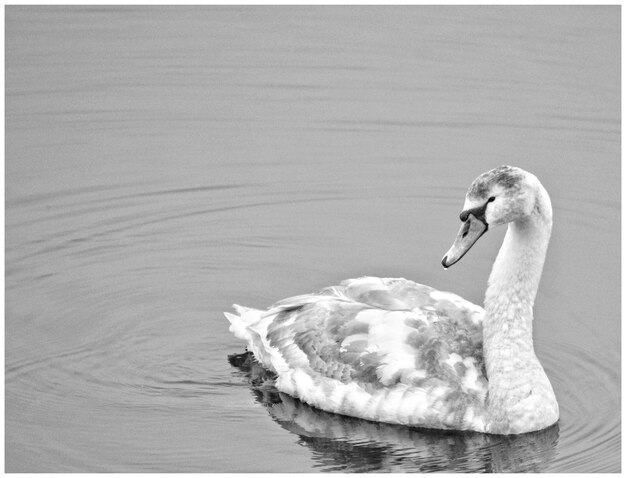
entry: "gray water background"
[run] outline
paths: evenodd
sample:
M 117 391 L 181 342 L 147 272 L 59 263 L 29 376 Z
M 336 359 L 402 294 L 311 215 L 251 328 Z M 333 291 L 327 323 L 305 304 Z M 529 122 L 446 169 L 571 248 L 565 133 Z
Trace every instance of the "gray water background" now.
M 620 311 L 620 7 L 426 7 L 72 7 L 8 6 L 5 10 L 6 31 L 5 294 L 5 453 L 6 471 L 620 471 L 621 432 Z M 250 375 L 229 364 L 227 356 L 245 349 L 230 333 L 222 313 L 234 302 L 262 308 L 281 298 L 320 289 L 361 274 L 409 278 L 481 303 L 488 274 L 505 230 L 491 230 L 458 265 L 444 272 L 439 261 L 457 233 L 465 189 L 478 174 L 504 163 L 534 171 L 551 194 L 554 210 L 553 235 L 535 308 L 535 348 L 554 386 L 562 410 L 559 426 L 542 433 L 514 438 L 438 433 L 377 424 L 325 414 L 250 384 Z

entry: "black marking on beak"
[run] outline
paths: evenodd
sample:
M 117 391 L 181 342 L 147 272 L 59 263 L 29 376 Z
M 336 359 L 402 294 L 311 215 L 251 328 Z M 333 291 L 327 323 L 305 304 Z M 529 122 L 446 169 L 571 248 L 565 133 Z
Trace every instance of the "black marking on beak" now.
M 489 202 L 494 201 L 490 197 L 483 205 L 465 210 L 461 212 L 460 218 L 463 223 L 453 244 L 447 254 L 443 257 L 442 262 L 443 267 L 447 268 L 459 261 L 482 235 L 488 230 L 489 226 L 485 217 L 486 208 Z
M 479 220 L 485 225 L 487 229 L 489 225 L 486 220 L 485 215 L 486 210 L 487 206 L 491 200 L 486 202 L 481 206 L 479 206 L 465 210 L 461 212 L 459 217 L 462 222 L 467 222 L 470 214 L 474 216 L 475 218 Z M 467 231 L 464 232 L 467 234 Z

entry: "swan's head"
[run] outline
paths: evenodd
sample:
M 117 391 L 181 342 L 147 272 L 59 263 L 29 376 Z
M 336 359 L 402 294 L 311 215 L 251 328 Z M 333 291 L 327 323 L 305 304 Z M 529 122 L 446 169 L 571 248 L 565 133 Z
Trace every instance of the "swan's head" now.
M 545 191 L 535 176 L 519 168 L 510 166 L 502 166 L 481 174 L 475 179 L 468 190 L 460 218 L 463 223 L 454 244 L 442 259 L 442 265 L 447 268 L 460 260 L 481 236 L 487 231 L 489 227 L 517 221 L 529 217 L 537 206 L 537 195 Z

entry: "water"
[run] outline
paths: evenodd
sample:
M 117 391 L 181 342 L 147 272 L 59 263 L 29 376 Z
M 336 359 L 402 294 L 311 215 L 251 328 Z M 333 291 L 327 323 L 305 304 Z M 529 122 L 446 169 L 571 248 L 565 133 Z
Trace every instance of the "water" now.
M 613 472 L 621 470 L 620 266 L 620 7 L 118 7 L 10 7 L 6 8 L 6 90 L 5 455 L 7 471 L 522 471 Z M 555 227 L 535 310 L 536 350 L 552 382 L 562 411 L 558 427 L 517 438 L 414 430 L 328 415 L 291 400 L 256 378 L 259 371 L 231 364 L 227 356 L 243 352 L 243 344 L 230 335 L 223 313 L 234 302 L 257 307 L 363 275 L 409 278 L 481 303 L 487 277 L 504 231 L 489 232 L 458 265 L 445 272 L 439 262 L 456 234 L 465 189 L 478 174 L 506 162 L 535 172 L 553 197 Z

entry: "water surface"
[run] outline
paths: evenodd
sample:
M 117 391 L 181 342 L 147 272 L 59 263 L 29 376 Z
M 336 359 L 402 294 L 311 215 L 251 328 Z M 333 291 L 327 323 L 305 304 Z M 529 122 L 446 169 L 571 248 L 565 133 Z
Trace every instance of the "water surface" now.
M 620 7 L 65 7 L 6 7 L 5 454 L 7 471 L 276 471 L 488 471 L 613 472 L 621 470 L 620 354 Z M 222 313 L 234 302 L 257 307 L 363 275 L 409 278 L 481 303 L 489 271 L 504 230 L 490 231 L 459 264 L 444 272 L 439 261 L 455 237 L 465 189 L 478 174 L 501 164 L 513 164 L 536 173 L 552 196 L 555 225 L 535 311 L 536 351 L 550 377 L 562 411 L 557 427 L 518 438 L 426 431 L 371 423 L 323 413 L 277 393 L 254 369 L 227 356 L 243 352 L 243 344 L 231 335 Z

